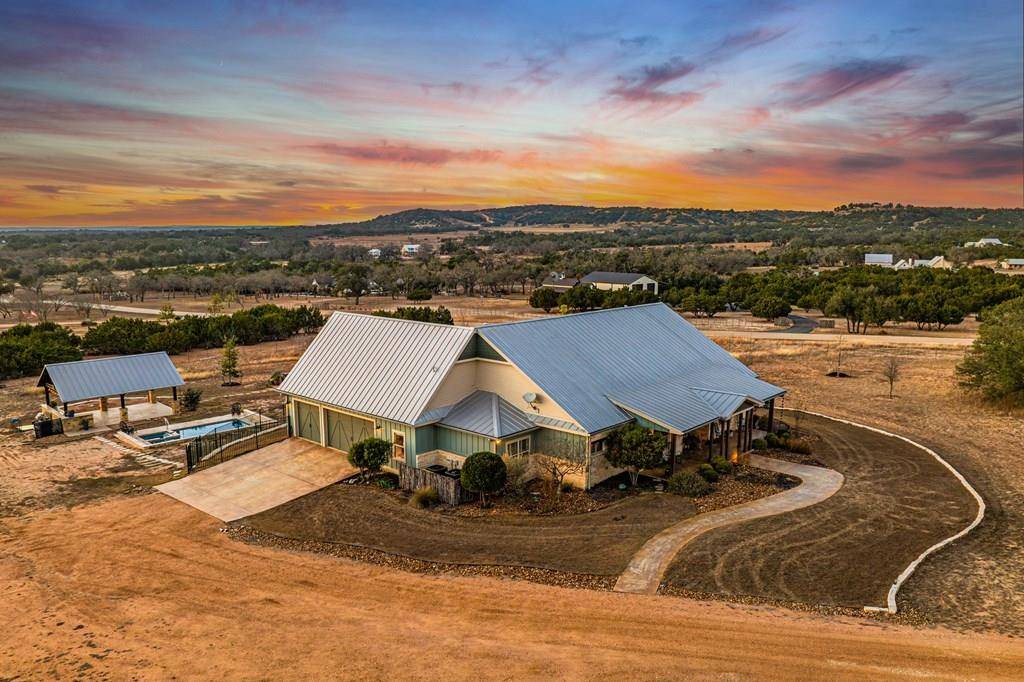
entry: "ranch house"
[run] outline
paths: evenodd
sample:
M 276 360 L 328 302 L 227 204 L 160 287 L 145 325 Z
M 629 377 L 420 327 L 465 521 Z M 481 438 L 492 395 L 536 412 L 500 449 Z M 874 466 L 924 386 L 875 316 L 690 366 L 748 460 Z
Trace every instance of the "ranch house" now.
M 603 458 L 604 438 L 615 429 L 632 422 L 667 434 L 667 459 L 673 466 L 678 456 L 738 455 L 752 448 L 754 409 L 767 406 L 771 420 L 775 401 L 785 390 L 766 382 L 665 305 L 660 303 L 476 327 L 451 326 L 336 311 L 278 388 L 286 397 L 289 420 L 295 436 L 341 451 L 372 435 L 392 443 L 392 467 L 457 469 L 468 454 L 489 450 L 504 456 L 565 459 L 584 463 L 573 484 L 588 488 L 617 473 Z

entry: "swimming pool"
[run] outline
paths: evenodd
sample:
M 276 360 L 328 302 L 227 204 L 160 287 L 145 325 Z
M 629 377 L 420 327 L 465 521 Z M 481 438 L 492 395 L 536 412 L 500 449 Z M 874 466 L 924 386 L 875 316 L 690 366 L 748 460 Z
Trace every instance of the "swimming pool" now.
M 189 440 L 215 432 L 225 432 L 246 427 L 252 426 L 251 422 L 238 418 L 225 420 L 180 428 L 175 428 L 173 424 L 170 431 L 166 430 L 137 436 L 150 444 Z

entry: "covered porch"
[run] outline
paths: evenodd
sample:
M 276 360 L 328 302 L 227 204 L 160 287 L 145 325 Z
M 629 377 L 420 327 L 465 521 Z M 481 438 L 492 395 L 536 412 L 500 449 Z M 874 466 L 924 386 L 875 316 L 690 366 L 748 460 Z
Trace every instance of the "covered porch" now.
M 108 427 L 139 421 L 170 416 L 177 411 L 178 388 L 185 384 L 166 352 L 160 352 L 72 362 L 49 364 L 45 366 L 37 383 L 44 391 L 42 414 L 64 423 L 65 431 L 70 426 L 72 430 L 94 426 Z M 157 391 L 170 390 L 171 405 L 158 402 Z

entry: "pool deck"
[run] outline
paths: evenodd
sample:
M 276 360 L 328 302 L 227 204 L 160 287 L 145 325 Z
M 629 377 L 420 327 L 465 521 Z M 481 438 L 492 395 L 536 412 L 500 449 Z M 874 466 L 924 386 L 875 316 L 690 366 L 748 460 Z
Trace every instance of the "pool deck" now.
M 191 427 L 200 426 L 222 422 L 228 422 L 235 419 L 247 421 L 251 426 L 258 423 L 269 424 L 275 423 L 274 419 L 250 410 L 243 410 L 240 415 L 225 414 L 182 422 L 171 423 L 171 430 L 179 430 Z M 122 432 L 116 432 L 116 437 L 127 444 L 138 449 L 143 449 L 184 442 L 189 439 L 177 439 L 166 441 L 151 442 L 144 440 L 144 436 L 167 431 L 167 426 L 157 426 L 139 430 L 130 435 Z

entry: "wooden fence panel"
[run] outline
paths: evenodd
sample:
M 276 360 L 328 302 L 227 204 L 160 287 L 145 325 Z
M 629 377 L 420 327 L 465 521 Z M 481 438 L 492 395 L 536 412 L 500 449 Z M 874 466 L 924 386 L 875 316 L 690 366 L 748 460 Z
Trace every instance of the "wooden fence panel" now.
M 461 482 L 457 479 L 427 470 L 409 466 L 395 459 L 392 464 L 396 467 L 399 473 L 399 484 L 402 489 L 412 491 L 422 487 L 430 487 L 436 490 L 441 501 L 446 504 L 453 506 L 476 499 L 474 495 L 462 489 Z

